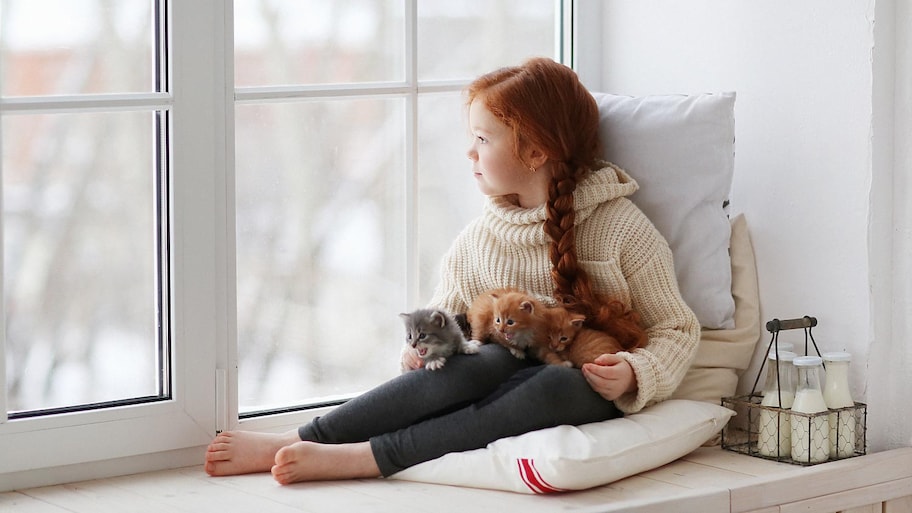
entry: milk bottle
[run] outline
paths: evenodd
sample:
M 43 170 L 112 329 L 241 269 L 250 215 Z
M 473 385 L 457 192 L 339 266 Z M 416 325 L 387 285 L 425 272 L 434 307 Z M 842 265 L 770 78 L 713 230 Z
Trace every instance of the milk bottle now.
M 819 372 L 822 368 L 822 358 L 815 356 L 796 357 L 793 362 L 797 370 L 798 376 L 797 389 L 792 407 L 791 424 L 791 455 L 793 460 L 801 462 L 814 463 L 826 461 L 829 456 L 829 424 L 827 415 L 798 415 L 794 413 L 814 414 L 828 411 L 820 385 Z
M 855 447 L 856 422 L 854 409 L 839 410 L 845 408 L 854 407 L 854 401 L 849 391 L 848 378 L 848 369 L 851 358 L 851 354 L 844 352 L 832 352 L 821 355 L 826 363 L 826 377 L 823 395 L 827 406 L 831 411 L 828 416 L 830 448 L 830 459 L 850 457 L 854 455 Z
M 790 414 L 772 408 L 788 409 L 792 407 L 795 396 L 795 384 L 796 380 L 793 362 L 797 355 L 788 351 L 778 351 L 778 359 L 775 351 L 771 350 L 768 355 L 766 380 L 763 391 L 761 406 L 770 408 L 760 408 L 757 450 L 761 455 L 773 457 L 786 458 L 791 455 L 791 439 Z

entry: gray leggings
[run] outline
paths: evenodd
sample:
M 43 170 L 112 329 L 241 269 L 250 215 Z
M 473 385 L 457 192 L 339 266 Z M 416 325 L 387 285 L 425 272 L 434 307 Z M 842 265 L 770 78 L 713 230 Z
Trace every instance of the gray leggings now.
M 604 399 L 591 389 L 579 370 L 516 359 L 504 348 L 495 344 L 486 344 L 477 355 L 457 355 L 449 359 L 442 369 L 431 371 L 424 369 L 407 372 L 347 402 L 299 429 L 298 434 L 302 440 L 333 444 L 369 441 L 376 461 L 383 476 L 389 476 L 406 468 L 450 453 L 482 448 L 497 439 L 564 424 L 579 425 L 623 416 L 613 403 Z

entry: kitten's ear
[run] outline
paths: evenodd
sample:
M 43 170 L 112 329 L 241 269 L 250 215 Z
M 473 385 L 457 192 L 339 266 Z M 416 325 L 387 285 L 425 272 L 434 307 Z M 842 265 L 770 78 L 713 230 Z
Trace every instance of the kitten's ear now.
M 440 311 L 434 311 L 431 315 L 431 320 L 437 324 L 442 328 L 446 326 L 446 321 L 447 323 L 446 316 Z
M 405 320 L 409 320 L 411 318 L 411 314 L 409 313 L 401 313 L 400 312 L 399 317 Z
M 577 316 L 572 317 L 570 321 L 571 325 L 578 328 L 583 326 L 585 319 L 585 317 L 580 315 L 575 315 Z
M 523 301 L 520 305 L 520 309 L 529 313 L 532 313 L 534 308 L 532 302 L 527 300 L 528 301 Z

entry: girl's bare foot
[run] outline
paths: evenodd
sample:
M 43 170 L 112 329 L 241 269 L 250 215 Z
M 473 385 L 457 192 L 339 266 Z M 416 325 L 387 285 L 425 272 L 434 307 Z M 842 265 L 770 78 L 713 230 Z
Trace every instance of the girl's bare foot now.
M 377 477 L 381 475 L 368 442 L 345 444 L 322 444 L 311 442 L 298 442 L 280 449 L 275 456 L 275 464 L 272 468 L 273 477 L 281 484 L 287 484 L 304 481 L 367 478 Z
M 276 454 L 281 448 L 300 441 L 296 429 L 285 433 L 264 433 L 244 431 L 231 431 L 218 434 L 208 447 L 205 459 L 205 471 L 212 476 L 221 476 L 270 471 L 275 462 Z

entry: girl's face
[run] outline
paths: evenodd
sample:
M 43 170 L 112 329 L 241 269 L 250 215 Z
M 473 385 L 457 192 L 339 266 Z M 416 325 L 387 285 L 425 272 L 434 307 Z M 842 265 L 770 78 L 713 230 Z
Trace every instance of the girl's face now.
M 473 172 L 482 193 L 489 196 L 517 195 L 519 206 L 529 208 L 544 204 L 547 199 L 547 174 L 544 169 L 536 171 L 530 170 L 531 164 L 526 164 L 517 157 L 514 151 L 514 143 L 511 130 L 488 110 L 482 101 L 474 100 L 469 108 L 469 126 L 474 139 L 466 154 L 472 162 Z

